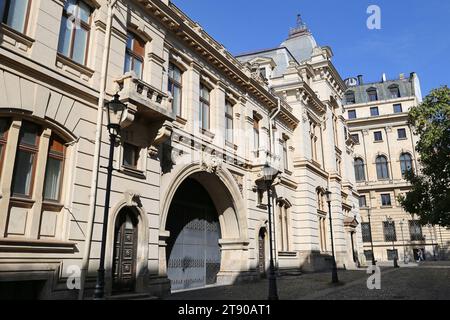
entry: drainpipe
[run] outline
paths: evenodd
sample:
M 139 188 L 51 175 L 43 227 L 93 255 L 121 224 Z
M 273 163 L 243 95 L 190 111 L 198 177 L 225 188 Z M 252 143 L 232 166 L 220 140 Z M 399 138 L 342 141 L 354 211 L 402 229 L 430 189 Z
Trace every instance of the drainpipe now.
M 269 125 L 269 133 L 271 141 L 270 146 L 271 150 L 270 151 L 272 155 L 275 149 L 275 143 L 273 135 L 273 130 L 272 125 L 275 124 L 275 120 L 281 111 L 281 99 L 278 97 L 277 96 L 278 105 L 276 110 L 272 116 L 270 116 Z
M 113 14 L 113 10 L 118 0 L 109 0 L 107 4 L 108 8 L 107 21 L 106 27 L 104 49 L 102 59 L 101 75 L 97 113 L 95 144 L 94 157 L 92 171 L 92 177 L 89 197 L 90 201 L 89 205 L 88 222 L 85 245 L 85 249 L 82 261 L 82 266 L 80 282 L 80 289 L 78 299 L 84 300 L 85 283 L 89 267 L 89 263 L 92 240 L 93 230 L 95 215 L 99 169 L 100 155 L 101 141 L 103 121 L 103 111 L 106 94 L 107 77 L 109 57 Z

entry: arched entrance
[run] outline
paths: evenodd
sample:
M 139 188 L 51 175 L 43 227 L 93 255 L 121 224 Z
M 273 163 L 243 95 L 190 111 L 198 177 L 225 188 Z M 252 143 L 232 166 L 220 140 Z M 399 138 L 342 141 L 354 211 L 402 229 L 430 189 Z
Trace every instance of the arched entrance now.
M 211 285 L 216 283 L 221 264 L 221 251 L 219 243 L 221 233 L 218 212 L 207 190 L 196 179 L 188 178 L 179 187 L 172 201 L 169 211 L 166 228 L 170 233 L 170 237 L 167 242 L 167 275 L 171 282 L 171 289 L 176 290 L 196 288 Z
M 138 238 L 138 218 L 133 210 L 124 207 L 117 216 L 114 231 L 114 248 L 113 255 L 112 278 L 112 287 L 113 293 L 118 293 L 131 292 L 135 291 L 136 281 L 137 260 Z

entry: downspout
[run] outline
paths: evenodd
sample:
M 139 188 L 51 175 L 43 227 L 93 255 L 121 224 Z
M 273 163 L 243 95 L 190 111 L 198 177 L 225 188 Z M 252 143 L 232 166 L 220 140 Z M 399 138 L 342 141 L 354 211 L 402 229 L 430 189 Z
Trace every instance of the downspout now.
M 88 222 L 85 245 L 85 250 L 83 256 L 80 283 L 80 289 L 78 299 L 84 300 L 85 284 L 89 267 L 89 263 L 92 240 L 96 204 L 99 170 L 100 154 L 103 119 L 103 111 L 106 94 L 107 77 L 109 57 L 110 50 L 113 10 L 118 0 L 108 0 L 108 6 L 107 21 L 105 35 L 104 51 L 103 51 L 101 72 L 100 87 L 98 103 L 95 142 L 94 158 L 93 161 L 91 187 L 89 197 L 90 200 L 89 205 Z

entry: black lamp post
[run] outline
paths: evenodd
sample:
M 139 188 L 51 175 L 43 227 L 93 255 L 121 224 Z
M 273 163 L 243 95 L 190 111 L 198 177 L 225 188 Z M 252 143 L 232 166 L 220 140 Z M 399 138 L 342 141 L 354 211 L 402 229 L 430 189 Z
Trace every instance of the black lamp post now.
M 329 210 L 330 230 L 331 236 L 332 256 L 332 282 L 333 284 L 337 284 L 339 282 L 337 270 L 337 266 L 335 256 L 334 242 L 333 231 L 332 215 L 331 206 L 331 198 L 332 192 L 327 189 L 325 193 L 326 195 Z
M 279 300 L 277 289 L 276 277 L 275 270 L 273 254 L 272 218 L 271 207 L 271 196 L 270 194 L 271 188 L 275 179 L 279 173 L 279 171 L 271 167 L 270 165 L 266 164 L 262 171 L 263 176 L 262 180 L 264 181 L 266 187 L 268 199 L 268 207 L 269 229 L 270 264 L 269 277 L 269 293 L 268 300 Z
M 394 264 L 394 268 L 399 268 L 398 261 L 397 252 L 396 254 L 395 247 L 395 242 L 396 240 L 394 236 L 395 234 L 395 224 L 394 220 L 390 217 L 387 217 L 387 221 L 391 226 L 393 231 L 392 235 L 393 251 L 394 255 L 394 259 L 393 264 Z
M 119 100 L 119 95 L 115 94 L 113 101 L 106 103 L 108 125 L 107 126 L 110 136 L 110 147 L 107 171 L 107 179 L 104 212 L 100 258 L 100 263 L 97 275 L 97 281 L 94 295 L 94 299 L 104 299 L 105 277 L 105 256 L 107 236 L 107 231 L 109 216 L 110 197 L 113 168 L 114 152 L 117 137 L 120 133 L 121 125 L 127 106 Z
M 374 254 L 373 236 L 372 234 L 371 217 L 371 210 L 369 207 L 368 212 L 369 227 L 370 235 L 371 246 L 372 264 L 374 266 L 376 266 L 376 262 Z

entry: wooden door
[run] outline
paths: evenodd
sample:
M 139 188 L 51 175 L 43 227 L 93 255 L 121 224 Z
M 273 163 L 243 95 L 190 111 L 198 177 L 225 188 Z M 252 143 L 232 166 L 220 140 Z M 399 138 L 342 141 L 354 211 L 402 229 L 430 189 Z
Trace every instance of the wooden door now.
M 115 242 L 113 266 L 113 292 L 118 293 L 127 292 L 131 292 L 135 290 L 136 268 L 137 246 L 138 229 L 137 228 L 137 220 L 133 212 L 126 210 L 120 214 L 117 220 L 115 231 Z

